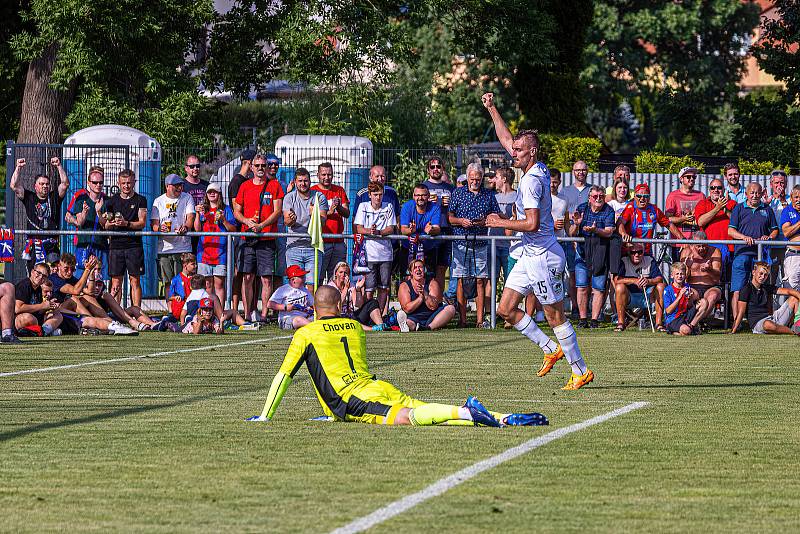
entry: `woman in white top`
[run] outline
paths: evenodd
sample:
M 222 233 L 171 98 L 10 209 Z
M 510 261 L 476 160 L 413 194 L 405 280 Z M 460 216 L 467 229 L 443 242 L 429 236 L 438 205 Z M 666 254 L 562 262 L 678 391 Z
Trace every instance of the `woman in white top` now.
M 614 209 L 615 215 L 615 222 L 618 222 L 624 208 L 630 200 L 630 190 L 627 182 L 619 178 L 618 177 L 613 186 L 613 197 L 606 202 Z

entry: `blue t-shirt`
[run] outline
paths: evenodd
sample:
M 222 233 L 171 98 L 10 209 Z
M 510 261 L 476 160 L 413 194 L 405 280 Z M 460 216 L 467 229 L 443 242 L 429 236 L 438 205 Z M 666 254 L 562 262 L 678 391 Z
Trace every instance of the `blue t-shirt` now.
M 762 203 L 754 209 L 746 204 L 737 204 L 732 211 L 730 217 L 729 228 L 733 228 L 745 235 L 756 239 L 768 235 L 778 227 L 774 211 L 767 205 Z M 740 244 L 734 246 L 734 256 L 742 254 L 747 255 L 756 256 L 758 248 L 756 244 L 751 246 Z
M 782 228 L 784 224 L 788 223 L 791 225 L 793 225 L 800 221 L 800 213 L 792 205 L 788 205 L 783 209 L 781 214 L 779 227 L 781 228 L 781 236 L 782 234 Z
M 666 309 L 674 303 L 677 298 L 677 295 L 682 288 L 676 288 L 671 284 L 664 289 L 664 299 L 665 323 L 668 324 L 678 318 L 682 317 L 687 311 L 689 307 L 689 298 L 684 296 L 675 308 L 672 313 L 667 313 Z M 688 284 L 683 287 L 690 287 Z
M 495 197 L 494 192 L 482 187 L 475 193 L 471 192 L 466 185 L 455 189 L 452 193 L 450 201 L 449 210 L 455 217 L 469 219 L 485 219 L 486 216 L 492 213 L 500 213 L 500 208 Z M 465 228 L 458 226 L 453 226 L 453 235 L 487 235 L 488 231 L 487 227 L 477 227 Z
M 422 183 L 428 188 L 430 193 L 436 195 L 436 203 L 439 207 L 441 215 L 439 225 L 442 229 L 451 228 L 447 217 L 447 210 L 444 208 L 443 201 L 444 196 L 451 197 L 455 188 L 452 184 L 446 182 L 436 183 L 432 182 L 429 178 Z M 442 232 L 446 235 L 449 231 Z
M 773 210 L 778 221 L 782 220 L 782 214 L 783 210 L 791 206 L 790 199 L 784 196 L 784 200 L 787 202 L 785 206 L 781 199 L 773 198 L 769 201 L 769 205 Z M 776 240 L 784 240 L 784 237 L 782 229 L 782 224 L 779 223 L 778 226 L 779 232 Z
M 384 193 L 382 202 L 386 202 L 392 204 L 395 214 L 400 213 L 400 205 L 397 193 L 395 189 L 385 184 L 384 189 Z M 358 213 L 358 208 L 361 203 L 365 202 L 369 203 L 370 201 L 368 189 L 366 187 L 359 190 L 351 208 L 351 213 L 355 214 Z
M 400 214 L 400 226 L 407 226 L 413 221 L 416 225 L 417 233 L 421 235 L 427 235 L 423 228 L 429 223 L 437 226 L 441 217 L 441 213 L 438 204 L 434 204 L 428 203 L 427 208 L 424 214 L 418 213 L 415 201 L 412 199 L 403 204 Z M 437 248 L 440 244 L 440 240 L 423 240 L 423 248 L 426 250 L 432 250 Z M 409 244 L 407 240 L 402 240 L 401 244 L 404 248 L 408 248 Z
M 583 218 L 579 229 L 578 237 L 590 237 L 596 234 L 584 230 L 585 226 L 592 226 L 592 223 L 595 223 L 597 229 L 603 229 L 615 226 L 615 213 L 613 209 L 610 205 L 606 204 L 597 212 L 592 211 L 587 202 L 579 205 L 576 211 L 583 214 Z M 577 243 L 577 251 L 580 257 L 585 259 L 585 243 Z

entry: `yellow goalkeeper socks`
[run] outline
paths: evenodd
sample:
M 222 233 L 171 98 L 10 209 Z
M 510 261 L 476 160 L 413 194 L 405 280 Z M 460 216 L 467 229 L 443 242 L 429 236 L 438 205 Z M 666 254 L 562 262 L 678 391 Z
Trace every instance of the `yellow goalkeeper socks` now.
M 448 421 L 462 419 L 459 407 L 433 403 L 427 403 L 411 410 L 409 414 L 409 418 L 413 426 L 426 426 L 437 425 Z

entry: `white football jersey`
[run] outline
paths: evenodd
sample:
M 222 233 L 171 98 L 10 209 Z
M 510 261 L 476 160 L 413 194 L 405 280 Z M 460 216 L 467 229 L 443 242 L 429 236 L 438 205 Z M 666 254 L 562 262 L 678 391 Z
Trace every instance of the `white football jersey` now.
M 535 232 L 522 232 L 523 253 L 529 255 L 540 255 L 558 244 L 555 236 L 552 212 L 552 202 L 550 188 L 550 172 L 544 163 L 538 162 L 521 177 L 519 185 L 519 195 L 517 200 L 516 207 L 519 219 L 525 219 L 525 209 L 539 208 L 539 229 Z

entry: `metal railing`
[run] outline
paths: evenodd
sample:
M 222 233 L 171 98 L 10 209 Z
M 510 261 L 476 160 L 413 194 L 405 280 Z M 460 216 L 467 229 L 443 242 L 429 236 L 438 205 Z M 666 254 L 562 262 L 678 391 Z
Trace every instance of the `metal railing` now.
M 518 236 L 464 236 L 442 235 L 436 236 L 420 235 L 421 240 L 476 241 L 489 241 L 490 253 L 490 321 L 493 329 L 496 325 L 497 291 L 498 272 L 497 259 L 497 242 L 520 241 Z M 226 278 L 226 308 L 232 307 L 234 267 L 234 238 L 255 237 L 291 237 L 296 238 L 303 234 L 291 233 L 218 232 L 186 232 L 186 236 L 208 236 L 227 237 Z M 122 237 L 152 236 L 163 237 L 176 237 L 175 233 L 165 233 L 149 231 L 99 231 L 95 232 L 67 230 L 54 231 L 28 230 L 14 230 L 15 234 L 25 236 L 86 235 Z M 748 245 L 744 240 L 704 240 L 682 239 L 644 239 L 634 238 L 632 242 L 659 245 L 703 244 L 714 245 Z M 795 246 L 800 246 L 800 241 L 757 241 L 753 244 L 757 246 L 757 260 L 762 261 L 765 256 L 765 248 Z M 583 237 L 557 237 L 558 242 L 585 242 Z M 344 238 L 350 240 L 354 239 L 354 234 L 323 234 L 323 237 Z M 379 239 L 408 240 L 408 236 L 400 235 L 387 235 Z M 127 278 L 124 278 L 123 297 L 127 300 Z M 368 239 L 377 239 L 372 236 L 364 235 Z

